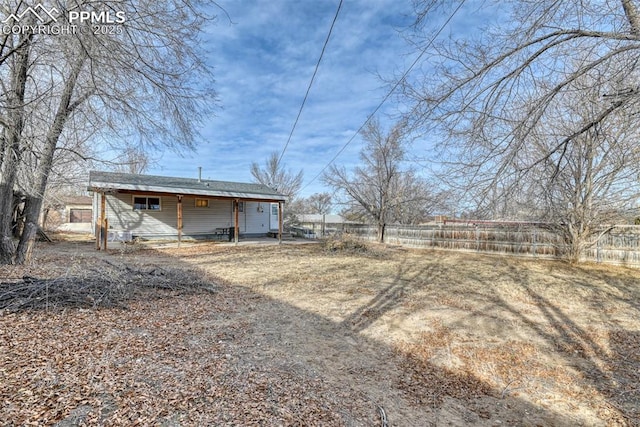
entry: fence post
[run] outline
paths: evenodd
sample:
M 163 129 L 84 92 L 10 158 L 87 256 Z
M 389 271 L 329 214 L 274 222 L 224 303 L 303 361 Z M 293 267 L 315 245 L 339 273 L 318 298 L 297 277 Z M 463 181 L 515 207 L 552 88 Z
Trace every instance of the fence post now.
M 535 257 L 537 253 L 536 247 L 537 237 L 537 231 L 534 227 L 532 237 L 532 248 L 533 256 Z

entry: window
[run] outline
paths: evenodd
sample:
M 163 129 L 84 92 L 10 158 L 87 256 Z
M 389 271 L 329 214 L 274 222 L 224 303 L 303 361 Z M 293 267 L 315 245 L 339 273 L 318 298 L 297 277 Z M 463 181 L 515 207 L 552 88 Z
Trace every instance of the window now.
M 141 197 L 135 196 L 133 199 L 134 210 L 154 210 L 158 211 L 161 210 L 160 197 Z
M 244 212 L 244 202 L 238 202 L 238 211 L 240 212 Z M 233 204 L 233 209 L 235 212 L 235 204 Z
M 74 223 L 90 223 L 92 218 L 92 209 L 78 209 L 70 208 L 70 217 L 69 222 Z
M 208 208 L 209 206 L 209 200 L 207 199 L 200 199 L 196 198 L 195 201 L 195 207 L 200 208 Z

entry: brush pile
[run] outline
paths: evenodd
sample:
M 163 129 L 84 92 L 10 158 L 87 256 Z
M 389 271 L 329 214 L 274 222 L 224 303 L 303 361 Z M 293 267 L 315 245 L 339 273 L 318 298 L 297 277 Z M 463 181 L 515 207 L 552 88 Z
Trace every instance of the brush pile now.
M 154 266 L 138 267 L 116 264 L 106 259 L 97 265 L 70 274 L 52 278 L 41 278 L 24 275 L 21 279 L 0 282 L 0 309 L 14 312 L 35 309 L 94 308 L 98 307 L 115 308 L 126 308 L 126 302 L 142 296 L 157 298 L 168 292 L 172 294 L 190 292 L 198 290 L 212 291 L 215 289 L 195 273 L 175 268 Z

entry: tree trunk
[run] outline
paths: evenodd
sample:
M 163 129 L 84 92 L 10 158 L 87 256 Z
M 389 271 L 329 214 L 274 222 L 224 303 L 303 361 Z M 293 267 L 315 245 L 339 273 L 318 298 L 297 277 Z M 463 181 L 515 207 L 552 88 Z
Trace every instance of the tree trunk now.
M 14 194 L 12 221 L 12 234 L 15 239 L 19 239 L 23 229 L 24 223 L 24 200 L 22 196 Z
M 45 229 L 48 227 L 47 223 L 50 211 L 50 207 L 46 207 L 43 212 L 41 224 L 40 224 L 43 229 Z
M 30 260 L 37 234 L 40 211 L 42 207 L 44 194 L 46 189 L 48 179 L 53 163 L 53 159 L 56 147 L 64 126 L 72 111 L 70 107 L 72 95 L 80 72 L 87 56 L 83 55 L 79 58 L 66 82 L 54 120 L 49 130 L 36 172 L 35 187 L 27 198 L 25 209 L 25 226 L 16 251 L 16 264 L 22 264 Z
M 4 141 L 3 146 L 5 150 L 2 154 L 2 162 L 0 166 L 0 264 L 13 264 L 15 249 L 12 232 L 14 205 L 14 188 L 18 167 L 21 157 L 21 140 L 24 123 L 25 106 L 24 104 L 31 39 L 31 35 L 27 34 L 20 37 L 18 42 L 21 46 L 17 49 L 15 64 L 11 71 L 11 89 L 8 94 L 9 112 L 9 127 L 4 129 Z
M 386 224 L 383 222 L 379 222 L 377 226 L 377 242 L 380 243 L 384 243 L 385 232 Z
M 624 11 L 628 21 L 630 25 L 630 30 L 631 34 L 640 35 L 640 14 L 636 5 L 633 0 L 621 0 Z
M 31 259 L 38 229 L 38 218 L 42 202 L 42 198 L 28 196 L 25 203 L 24 212 L 25 220 L 19 244 L 16 253 L 15 264 L 23 264 Z
M 577 230 L 575 228 L 571 228 L 568 232 L 568 249 L 567 258 L 570 263 L 574 264 L 579 262 L 582 254 L 582 250 L 585 245 L 585 235 L 581 233 Z
M 3 233 L 0 239 L 0 264 L 12 264 L 13 260 L 13 255 L 15 251 L 15 247 L 10 231 L 8 235 Z

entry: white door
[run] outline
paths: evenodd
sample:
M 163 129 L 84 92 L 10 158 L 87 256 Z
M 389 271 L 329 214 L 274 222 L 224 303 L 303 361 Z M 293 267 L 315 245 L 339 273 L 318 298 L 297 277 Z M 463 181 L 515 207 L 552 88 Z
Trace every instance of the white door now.
M 270 230 L 279 230 L 279 210 L 278 203 L 271 203 L 270 208 Z

